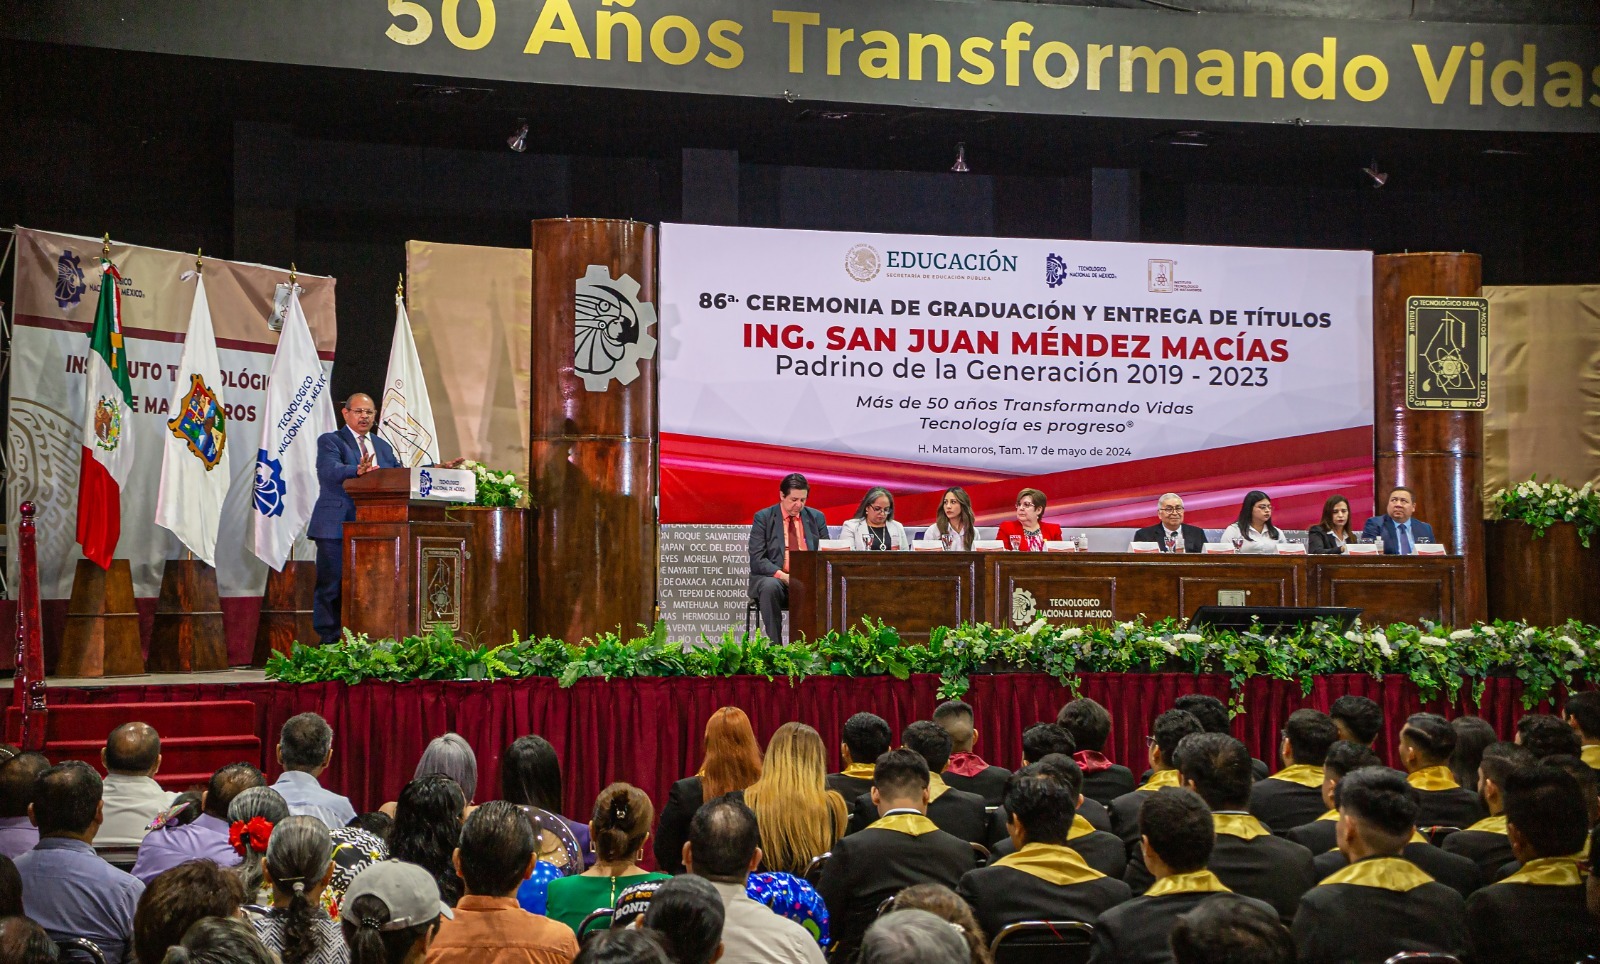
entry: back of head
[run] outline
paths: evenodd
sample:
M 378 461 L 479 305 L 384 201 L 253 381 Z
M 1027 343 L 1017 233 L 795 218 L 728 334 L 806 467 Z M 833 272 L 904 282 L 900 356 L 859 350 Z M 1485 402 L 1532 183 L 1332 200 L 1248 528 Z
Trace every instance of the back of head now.
M 475 799 L 478 776 L 477 761 L 472 747 L 458 734 L 451 732 L 431 740 L 419 760 L 413 777 L 420 777 L 435 773 L 445 775 L 456 781 L 468 802 Z
M 1022 824 L 1027 842 L 1057 845 L 1065 844 L 1075 816 L 1077 795 L 1072 791 L 1063 772 L 1049 763 L 1035 763 L 1018 770 L 1008 780 L 1004 796 L 1004 805 L 1008 814 Z
M 34 752 L 25 752 L 12 757 L 0 765 L 0 818 L 10 818 L 27 817 L 28 807 L 33 801 L 38 777 L 51 766 L 49 760 L 41 754 Z
M 1284 735 L 1289 744 L 1295 763 L 1301 765 L 1322 766 L 1329 748 L 1338 738 L 1338 731 L 1329 715 L 1313 709 L 1300 709 L 1290 714 L 1285 724 Z
M 1449 763 L 1453 776 L 1460 785 L 1471 790 L 1476 790 L 1479 765 L 1485 748 L 1499 739 L 1489 722 L 1477 716 L 1464 716 L 1451 720 L 1451 726 L 1457 736 L 1456 746 L 1451 755 Z
M 926 760 L 919 754 L 907 748 L 899 748 L 882 753 L 876 760 L 873 784 L 881 799 L 899 801 L 917 798 L 929 786 L 930 772 Z
M 43 928 L 21 914 L 0 919 L 0 959 L 11 964 L 52 964 L 59 959 L 57 946 Z
M 985 934 L 977 921 L 970 905 L 954 891 L 941 884 L 927 883 L 905 888 L 895 895 L 894 904 L 895 911 L 924 910 L 959 928 L 967 944 L 970 964 L 993 964 Z
M 1537 762 L 1530 750 L 1518 744 L 1503 741 L 1490 744 L 1484 748 L 1479 766 L 1483 777 L 1502 787 L 1512 771 L 1525 767 L 1532 766 Z
M 138 900 L 134 918 L 133 950 L 138 961 L 160 961 L 169 947 L 180 943 L 191 926 L 205 917 L 232 917 L 246 901 L 245 889 L 236 875 L 208 860 L 192 860 L 164 872 L 151 880 Z
M 770 870 L 803 875 L 811 860 L 830 849 L 839 834 L 846 812 L 839 797 L 828 793 L 826 785 L 827 759 L 823 741 L 815 729 L 801 722 L 788 722 L 779 727 L 768 742 L 760 779 L 745 792 L 745 801 L 758 818 L 765 866 Z
M 376 862 L 360 872 L 347 889 L 341 911 L 341 926 L 352 964 L 402 964 L 418 941 L 438 926 L 440 914 L 440 892 L 432 875 L 424 868 L 397 860 Z
M 1244 743 L 1230 736 L 1203 733 L 1184 737 L 1176 751 L 1176 763 L 1182 780 L 1194 783 L 1196 791 L 1212 810 L 1234 811 L 1247 809 L 1253 780 L 1251 757 Z
M 206 917 L 193 924 L 183 937 L 182 942 L 167 951 L 163 964 L 277 964 L 275 956 L 261 941 L 250 926 L 235 918 Z
M 968 947 L 959 928 L 927 911 L 897 909 L 877 919 L 867 930 L 862 940 L 859 958 L 860 964 L 967 964 L 970 958 Z
M 968 704 L 959 700 L 951 700 L 938 705 L 933 714 L 933 721 L 945 730 L 957 751 L 967 751 L 971 749 L 975 733 L 973 708 Z
M 1415 796 L 1405 778 L 1397 772 L 1384 767 L 1365 767 L 1350 772 L 1339 782 L 1336 792 L 1336 804 L 1342 816 L 1355 821 L 1363 838 L 1372 849 L 1385 853 L 1398 853 L 1410 839 L 1419 811 Z
M 1091 699 L 1081 698 L 1068 702 L 1060 711 L 1056 722 L 1069 731 L 1078 750 L 1103 753 L 1109 737 L 1112 721 L 1109 712 L 1100 704 Z
M 62 833 L 75 835 L 86 833 L 94 822 L 103 793 L 103 783 L 97 772 L 83 761 L 69 760 L 44 770 L 36 779 L 33 797 L 33 814 L 40 836 Z
M 1323 764 L 1325 778 L 1332 777 L 1336 782 L 1352 771 L 1364 767 L 1381 765 L 1381 761 L 1368 744 L 1345 740 L 1335 742 L 1329 749 Z
M 285 769 L 304 771 L 314 770 L 323 765 L 332 749 L 333 733 L 331 726 L 319 714 L 308 712 L 299 714 L 286 721 L 281 730 L 278 750 L 281 762 Z
M 1328 714 L 1338 725 L 1342 725 L 1354 741 L 1370 745 L 1382 731 L 1383 713 L 1379 704 L 1369 698 L 1356 695 L 1344 695 L 1333 701 Z
M 1173 766 L 1178 745 L 1185 737 L 1206 732 L 1200 721 L 1186 710 L 1174 709 L 1163 712 L 1157 717 L 1152 726 L 1152 734 L 1155 738 L 1156 746 L 1169 767 Z
M 1581 740 L 1575 731 L 1562 720 L 1548 714 L 1527 714 L 1518 720 L 1516 741 L 1529 749 L 1538 761 L 1556 755 L 1568 755 L 1577 756 L 1581 754 Z
M 274 827 L 263 863 L 271 879 L 277 899 L 289 899 L 279 951 L 285 964 L 301 964 L 322 959 L 326 938 L 314 919 L 320 912 L 308 895 L 329 875 L 335 848 L 329 831 L 319 818 L 308 816 L 290 816 Z
M 229 836 L 238 835 L 235 847 L 241 854 L 241 862 L 232 869 L 243 885 L 245 892 L 253 898 L 261 888 L 264 880 L 262 872 L 263 858 L 273 828 L 290 816 L 287 804 L 279 793 L 270 787 L 249 787 L 234 797 L 228 808 L 227 818 L 231 826 Z
M 659 940 L 649 931 L 627 928 L 603 930 L 586 939 L 577 955 L 573 960 L 573 964 L 673 964 Z
M 1173 872 L 1179 874 L 1195 872 L 1206 867 L 1214 846 L 1216 833 L 1211 810 L 1199 796 L 1186 789 L 1167 786 L 1149 795 L 1141 805 L 1138 818 L 1140 832 L 1150 847 Z
M 760 845 L 759 827 L 754 812 L 734 797 L 724 796 L 702 805 L 691 820 L 688 839 L 693 874 L 718 882 L 743 882 L 750 871 L 751 864 Z
M 477 808 L 467 819 L 462 829 L 458 850 L 461 875 L 469 894 L 493 897 L 513 896 L 527 875 L 537 846 L 537 839 L 528 816 L 518 805 L 505 801 L 492 801 Z
M 1570 694 L 1563 710 L 1563 715 L 1575 723 L 1584 739 L 1600 740 L 1600 691 L 1590 690 Z
M 845 722 L 842 733 L 842 740 L 849 752 L 852 760 L 859 764 L 870 763 L 889 750 L 892 738 L 892 732 L 887 722 L 882 718 L 869 712 L 859 712 L 854 714 Z
M 902 741 L 905 747 L 921 755 L 927 763 L 930 772 L 937 773 L 943 771 L 953 751 L 953 744 L 950 736 L 943 727 L 931 721 L 916 721 L 909 725 L 902 734 Z
M 1436 714 L 1420 713 L 1409 716 L 1401 731 L 1401 744 L 1408 744 L 1415 749 L 1424 766 L 1446 765 L 1456 746 L 1456 733 L 1445 718 Z
M 394 820 L 391 815 L 380 810 L 367 812 L 359 814 L 348 823 L 347 827 L 364 831 L 372 835 L 381 841 L 387 842 L 393 830 Z
M 1538 762 L 1541 766 L 1551 767 L 1565 771 L 1575 779 L 1588 806 L 1590 825 L 1600 824 L 1600 793 L 1600 776 L 1578 756 L 1557 754 L 1546 757 Z
M 1077 752 L 1079 745 L 1066 727 L 1053 723 L 1037 723 L 1025 729 L 1022 739 L 1023 758 L 1030 762 L 1038 762 L 1052 754 L 1071 756 Z
M 662 883 L 656 890 L 644 915 L 643 926 L 657 933 L 664 948 L 674 964 L 711 964 L 721 943 L 727 909 L 716 889 L 706 880 L 696 875 L 682 875 Z
M 0 853 L 0 918 L 25 915 L 22 899 L 22 883 L 19 871 L 12 859 Z
M 241 762 L 227 765 L 214 772 L 209 781 L 204 802 L 204 812 L 219 819 L 227 820 L 231 805 L 234 799 L 245 790 L 266 785 L 264 777 L 258 769 L 250 764 Z
M 108 771 L 112 773 L 131 775 L 146 775 L 155 769 L 161 754 L 159 735 L 153 727 L 141 722 L 130 722 L 117 727 L 108 736 L 105 748 L 104 762 Z
M 290 816 L 288 806 L 279 792 L 268 786 L 249 787 L 235 796 L 228 805 L 227 818 L 230 823 L 249 820 L 256 817 L 260 817 L 270 823 L 275 825 Z
M 1231 894 L 1220 894 L 1201 901 L 1194 909 L 1178 917 L 1169 939 L 1175 964 L 1293 964 L 1296 958 L 1295 946 L 1288 931 L 1271 911 Z
M 1509 775 L 1502 786 L 1506 820 L 1509 828 L 1514 828 L 1538 858 L 1574 855 L 1581 850 L 1589 828 L 1588 807 L 1579 783 L 1571 774 L 1553 766 L 1537 765 L 1516 770 Z
M 459 839 L 461 820 L 465 805 L 464 795 L 455 781 L 438 773 L 410 781 L 400 793 L 395 812 L 395 825 L 388 840 L 391 857 L 416 864 L 426 869 L 436 877 L 446 903 L 453 905 L 461 894 L 462 884 L 452 865 L 452 856 Z
M 516 739 L 502 756 L 500 774 L 502 798 L 514 804 L 530 806 L 556 813 L 562 813 L 563 782 L 559 759 L 552 744 L 541 736 L 529 735 Z
M 1083 780 L 1082 769 L 1073 757 L 1062 753 L 1050 753 L 1033 762 L 1044 765 L 1051 771 L 1064 780 L 1075 801 L 1082 794 Z
M 596 800 L 591 818 L 593 831 L 592 838 L 595 851 L 602 860 L 613 861 L 624 859 L 634 854 L 642 847 L 654 820 L 654 811 L 652 803 L 643 791 L 626 783 L 613 783 L 602 790 Z
M 1205 732 L 1231 734 L 1231 723 L 1229 714 L 1225 704 L 1215 697 L 1202 694 L 1187 694 L 1177 698 L 1172 705 L 1174 709 L 1186 711 L 1195 717 L 1201 724 Z
M 699 773 L 705 800 L 737 790 L 744 790 L 756 782 L 761 772 L 761 750 L 748 717 L 743 710 L 736 707 L 722 707 L 713 713 L 706 724 L 703 761 Z

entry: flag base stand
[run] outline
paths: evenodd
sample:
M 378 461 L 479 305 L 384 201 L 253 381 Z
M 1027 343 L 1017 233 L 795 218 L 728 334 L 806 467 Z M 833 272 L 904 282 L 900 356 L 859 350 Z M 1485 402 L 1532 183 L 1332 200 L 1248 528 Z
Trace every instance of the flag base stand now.
M 269 571 L 257 631 L 251 666 L 264 667 L 273 652 L 289 655 L 294 641 L 313 646 L 318 638 L 313 622 L 313 611 L 316 574 L 314 561 L 288 560 L 281 571 Z
M 166 561 L 153 629 L 148 664 L 151 672 L 190 673 L 228 670 L 229 665 L 215 569 L 198 560 L 175 559 Z
M 77 562 L 61 648 L 54 675 L 73 678 L 95 678 L 137 675 L 146 672 L 128 559 L 113 559 L 109 569 L 103 569 L 85 558 Z

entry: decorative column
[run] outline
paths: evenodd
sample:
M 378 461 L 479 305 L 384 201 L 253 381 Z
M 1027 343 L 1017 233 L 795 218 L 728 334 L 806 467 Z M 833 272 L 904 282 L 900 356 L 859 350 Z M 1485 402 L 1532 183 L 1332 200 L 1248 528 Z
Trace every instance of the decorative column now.
M 1412 253 L 1381 255 L 1374 257 L 1375 497 L 1377 514 L 1385 512 L 1388 490 L 1397 484 L 1413 488 L 1418 499 L 1417 517 L 1431 524 L 1437 537 L 1453 553 L 1465 557 L 1464 610 L 1470 620 L 1484 619 L 1487 615 L 1482 490 L 1482 413 L 1474 411 L 1414 410 L 1406 406 L 1407 299 L 1412 296 L 1478 296 L 1481 288 L 1481 255 L 1469 253 Z
M 531 620 L 534 632 L 574 642 L 596 633 L 620 629 L 626 635 L 655 620 L 657 544 L 656 512 L 657 472 L 655 231 L 645 223 L 600 219 L 551 219 L 532 222 L 533 298 L 530 435 L 530 496 L 538 512 L 532 546 Z

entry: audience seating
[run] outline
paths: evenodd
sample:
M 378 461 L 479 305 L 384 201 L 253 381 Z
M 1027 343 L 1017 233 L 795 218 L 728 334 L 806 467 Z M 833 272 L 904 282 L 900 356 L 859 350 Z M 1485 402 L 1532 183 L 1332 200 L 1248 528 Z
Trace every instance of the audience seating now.
M 1402 952 L 1394 955 L 1386 960 L 1384 964 L 1462 964 L 1459 958 L 1452 955 L 1428 952 L 1412 951 L 1414 952 Z
M 104 775 L 101 756 L 108 734 L 120 725 L 135 720 L 148 723 L 161 734 L 163 763 L 156 780 L 166 789 L 178 791 L 205 784 L 215 770 L 234 762 L 264 763 L 255 704 L 246 700 L 154 704 L 69 704 L 50 707 L 43 753 L 54 762 L 71 759 L 87 761 Z M 6 740 L 15 743 L 21 738 L 21 709 L 9 706 L 6 715 Z
M 812 859 L 802 877 L 814 887 L 816 887 L 828 860 L 831 856 L 831 851 L 818 856 Z
M 1089 924 L 1073 921 L 1024 921 L 1007 925 L 994 937 L 990 948 L 995 964 L 1082 964 L 1089 959 L 1094 939 L 1094 928 Z
M 1451 826 L 1437 825 L 1418 828 L 1419 832 L 1428 839 L 1429 843 L 1434 846 L 1441 846 L 1445 839 L 1455 833 L 1460 832 L 1462 828 Z
M 614 908 L 604 907 L 591 912 L 581 921 L 576 934 L 577 938 L 580 943 L 592 932 L 596 932 L 609 928 L 614 912 Z
M 96 845 L 95 850 L 100 857 L 113 866 L 129 873 L 136 862 L 139 849 L 138 845 L 120 846 L 100 846 Z
M 95 964 L 106 964 L 106 959 L 102 951 L 97 944 L 85 938 L 68 938 L 56 942 L 60 962 L 74 962 L 89 961 Z

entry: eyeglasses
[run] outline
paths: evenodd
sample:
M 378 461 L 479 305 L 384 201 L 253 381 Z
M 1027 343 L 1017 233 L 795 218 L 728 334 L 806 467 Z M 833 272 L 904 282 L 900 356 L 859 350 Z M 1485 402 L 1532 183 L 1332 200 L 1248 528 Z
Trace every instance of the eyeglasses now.
M 1180 513 L 1184 511 L 1184 508 L 1181 504 L 1176 506 L 1161 506 L 1158 511 L 1164 513 Z
M 1147 748 L 1154 748 L 1157 744 L 1157 737 L 1153 734 L 1146 736 Z
M 885 513 L 889 511 L 889 505 L 875 505 L 877 504 L 867 506 L 868 511 L 881 513 Z

